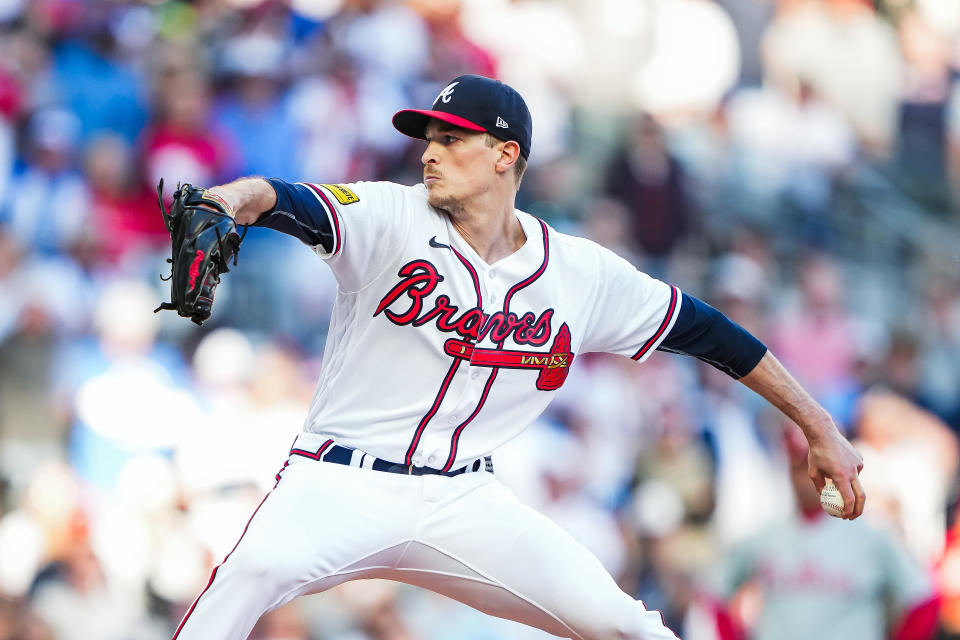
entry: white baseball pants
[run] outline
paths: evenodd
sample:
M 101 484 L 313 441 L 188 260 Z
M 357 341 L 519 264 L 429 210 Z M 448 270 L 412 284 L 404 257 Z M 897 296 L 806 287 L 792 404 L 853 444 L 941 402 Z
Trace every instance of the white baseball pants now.
M 173 640 L 245 640 L 261 615 L 303 594 L 320 592 L 348 580 L 366 578 L 390 579 L 423 587 L 455 599 L 484 612 L 536 627 L 558 636 L 586 640 L 676 640 L 677 636 L 664 626 L 661 615 L 622 592 L 597 559 L 556 524 L 522 503 L 489 472 L 474 472 L 454 476 L 408 476 L 317 461 L 294 455 L 281 473 L 281 479 L 256 510 L 234 549 L 213 572 L 210 581 L 183 619 Z

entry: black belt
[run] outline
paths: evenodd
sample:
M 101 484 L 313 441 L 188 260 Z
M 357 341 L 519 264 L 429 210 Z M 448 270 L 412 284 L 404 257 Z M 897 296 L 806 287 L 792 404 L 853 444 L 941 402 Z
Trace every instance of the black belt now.
M 378 471 L 418 476 L 425 475 L 441 475 L 449 477 L 456 476 L 464 473 L 482 471 L 493 472 L 492 456 L 487 456 L 463 467 L 454 470 L 446 471 L 429 467 L 425 467 L 395 463 L 377 458 L 368 454 L 363 454 L 357 459 L 354 454 L 356 450 L 339 445 L 332 445 L 319 459 L 326 462 L 372 469 Z

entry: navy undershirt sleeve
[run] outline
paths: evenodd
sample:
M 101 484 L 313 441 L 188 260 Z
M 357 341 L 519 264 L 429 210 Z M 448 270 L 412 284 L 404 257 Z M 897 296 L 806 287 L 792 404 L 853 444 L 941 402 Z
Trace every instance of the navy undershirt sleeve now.
M 335 242 L 330 220 L 326 207 L 307 185 L 289 183 L 279 179 L 269 178 L 265 180 L 276 190 L 277 202 L 274 208 L 263 213 L 254 225 L 271 228 L 293 236 L 310 246 L 321 246 L 327 252 L 332 250 Z
M 767 351 L 767 347 L 748 332 L 714 308 L 697 298 L 684 293 L 679 314 L 670 332 L 658 347 L 658 350 L 694 356 L 737 379 L 749 373 L 759 362 Z

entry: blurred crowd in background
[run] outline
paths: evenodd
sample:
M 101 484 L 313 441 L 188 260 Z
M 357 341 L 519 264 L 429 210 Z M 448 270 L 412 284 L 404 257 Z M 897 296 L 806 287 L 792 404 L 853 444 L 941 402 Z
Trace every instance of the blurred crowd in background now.
M 170 293 L 162 281 L 170 245 L 157 208 L 157 180 L 209 186 L 249 174 L 328 183 L 371 179 L 418 183 L 422 145 L 394 132 L 389 119 L 398 108 L 428 105 L 449 79 L 465 71 L 498 77 L 521 91 L 533 112 L 535 142 L 517 204 L 564 232 L 592 237 L 650 273 L 706 300 L 760 337 L 831 413 L 865 457 L 866 515 L 852 524 L 805 517 L 792 488 L 800 459 L 782 418 L 738 383 L 695 360 L 659 353 L 642 366 L 618 357 L 581 354 L 558 398 L 540 421 L 494 456 L 500 479 L 593 550 L 626 591 L 658 610 L 685 640 L 745 637 L 821 624 L 814 638 L 902 638 L 960 638 L 960 525 L 956 518 L 960 398 L 960 2 L 946 0 L 0 0 L 0 640 L 151 640 L 168 638 L 273 481 L 304 418 L 319 368 L 336 284 L 321 261 L 290 237 L 253 228 L 219 290 L 212 320 L 201 329 L 176 316 L 151 312 Z M 253 638 L 280 640 L 478 640 L 540 638 L 542 634 L 399 584 L 366 581 L 295 602 L 263 618 Z M 873 607 L 854 635 L 830 635 L 831 623 L 860 606 Z M 781 570 L 772 554 L 800 559 L 805 538 L 821 548 L 801 565 Z M 905 630 L 897 623 L 913 609 L 932 621 Z

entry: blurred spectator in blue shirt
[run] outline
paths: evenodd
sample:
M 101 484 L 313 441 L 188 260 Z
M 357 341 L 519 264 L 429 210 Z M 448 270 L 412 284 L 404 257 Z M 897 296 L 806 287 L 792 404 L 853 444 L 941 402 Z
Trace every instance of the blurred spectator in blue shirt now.
M 27 151 L 23 166 L 10 182 L 11 194 L 8 211 L 0 219 L 8 224 L 15 238 L 23 245 L 44 252 L 61 251 L 82 232 L 85 224 L 89 194 L 86 182 L 77 168 L 81 127 L 80 121 L 72 111 L 57 107 L 48 107 L 37 112 L 30 121 L 27 132 Z
M 903 95 L 900 102 L 896 159 L 896 179 L 909 194 L 935 211 L 945 212 L 950 208 L 947 184 L 947 108 L 951 90 L 951 73 L 950 69 L 951 45 L 945 33 L 926 21 L 921 13 L 914 11 L 906 14 L 901 20 L 899 38 L 906 65 Z
M 114 41 L 105 24 L 93 27 L 86 41 L 71 39 L 58 46 L 54 55 L 53 76 L 63 101 L 78 115 L 82 123 L 82 133 L 84 137 L 105 130 L 116 132 L 131 141 L 136 137 L 145 122 L 145 105 L 140 77 L 132 71 L 131 61 L 120 61 L 111 56 Z
M 243 175 L 278 176 L 300 176 L 297 165 L 300 135 L 288 110 L 284 88 L 287 63 L 284 45 L 279 39 L 266 33 L 258 32 L 233 37 L 224 47 L 220 69 L 227 92 L 224 98 L 215 110 L 214 120 L 236 140 L 240 155 L 238 159 L 239 173 Z

